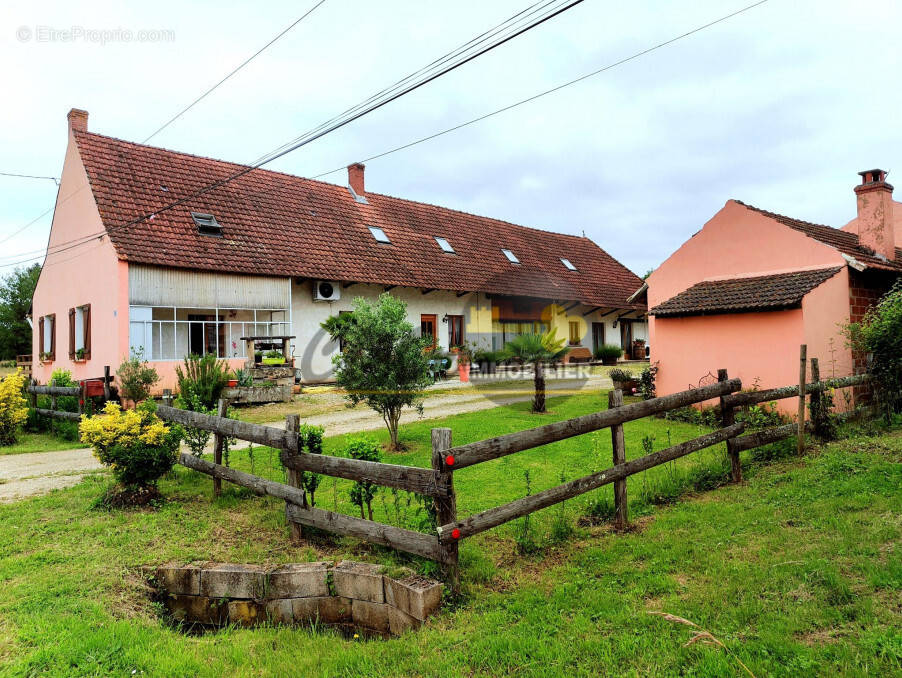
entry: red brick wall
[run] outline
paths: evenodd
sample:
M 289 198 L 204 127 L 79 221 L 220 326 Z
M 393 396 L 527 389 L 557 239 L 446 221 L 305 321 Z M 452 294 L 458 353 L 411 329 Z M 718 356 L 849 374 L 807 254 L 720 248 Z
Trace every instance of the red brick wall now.
M 891 288 L 896 276 L 874 272 L 862 273 L 850 270 L 849 282 L 850 304 L 850 322 L 860 322 L 864 317 L 866 312 Z M 853 387 L 854 404 L 859 405 L 867 403 L 870 398 L 870 386 Z M 853 352 L 853 367 L 855 375 L 866 371 L 867 366 L 866 357 L 858 352 Z

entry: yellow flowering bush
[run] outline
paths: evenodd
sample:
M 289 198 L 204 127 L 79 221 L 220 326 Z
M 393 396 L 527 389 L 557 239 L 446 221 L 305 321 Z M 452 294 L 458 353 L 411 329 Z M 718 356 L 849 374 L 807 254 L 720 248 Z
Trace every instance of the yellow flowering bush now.
M 15 444 L 17 437 L 18 430 L 26 420 L 28 415 L 28 405 L 24 393 L 25 377 L 21 369 L 17 369 L 15 373 L 6 376 L 0 383 L 0 446 L 9 446 Z
M 118 403 L 108 401 L 101 415 L 83 418 L 79 428 L 83 440 L 93 448 L 95 456 L 105 465 L 109 466 L 120 483 L 126 487 L 147 487 L 155 485 L 158 479 L 172 468 L 177 458 L 181 434 L 177 427 L 167 427 L 156 415 L 154 401 L 147 401 L 134 410 L 123 411 Z

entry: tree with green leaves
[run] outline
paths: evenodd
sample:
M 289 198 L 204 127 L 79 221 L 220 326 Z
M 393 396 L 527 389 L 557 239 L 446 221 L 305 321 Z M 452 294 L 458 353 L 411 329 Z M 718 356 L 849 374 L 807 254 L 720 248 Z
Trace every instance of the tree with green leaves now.
M 893 286 L 877 303 L 868 310 L 861 322 L 846 325 L 845 332 L 849 345 L 853 350 L 869 357 L 868 371 L 873 377 L 874 389 L 878 404 L 889 421 L 893 413 L 902 411 L 902 280 L 898 280 Z
M 399 420 L 404 407 L 410 407 L 422 411 L 423 391 L 430 382 L 427 359 L 423 352 L 429 340 L 418 336 L 406 318 L 406 303 L 384 292 L 375 304 L 359 297 L 354 300 L 353 321 L 330 318 L 321 325 L 334 339 L 342 341 L 343 351 L 333 358 L 336 381 L 346 390 L 346 398 L 352 406 L 364 402 L 382 416 L 390 435 L 390 450 L 402 450 L 398 438 Z
M 26 268 L 17 268 L 5 277 L 0 285 L 0 360 L 14 359 L 18 354 L 30 354 L 32 350 L 32 330 L 26 319 L 41 269 L 39 265 L 35 264 Z
M 507 359 L 513 359 L 525 365 L 531 363 L 534 367 L 534 387 L 535 391 L 532 409 L 534 413 L 546 413 L 546 388 L 544 372 L 545 364 L 559 360 L 570 350 L 565 345 L 565 339 L 558 340 L 553 330 L 542 334 L 526 333 L 517 336 L 506 344 L 502 352 Z

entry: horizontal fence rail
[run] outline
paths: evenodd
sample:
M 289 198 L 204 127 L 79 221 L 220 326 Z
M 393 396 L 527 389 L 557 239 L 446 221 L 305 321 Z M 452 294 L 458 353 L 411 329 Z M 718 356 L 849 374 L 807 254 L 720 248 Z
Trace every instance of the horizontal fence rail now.
M 30 385 L 26 388 L 28 392 L 37 395 L 60 396 L 80 396 L 82 392 L 82 388 L 77 386 L 71 387 L 48 386 Z
M 60 419 L 64 419 L 74 421 L 80 421 L 82 415 L 78 412 L 73 412 L 58 410 L 54 410 L 39 408 L 34 408 L 35 412 L 40 415 Z
M 482 512 L 464 520 L 437 527 L 439 540 L 458 539 L 476 534 L 610 483 L 624 479 L 630 476 L 725 441 L 743 432 L 745 428 L 744 422 L 733 425 L 685 442 L 558 486 Z
M 665 412 L 741 390 L 741 382 L 738 378 L 706 386 L 635 403 L 531 429 L 448 449 L 444 457 L 444 470 L 452 471 L 539 446 Z
M 296 488 L 289 485 L 243 472 L 205 460 L 188 453 L 179 454 L 178 462 L 187 467 L 206 474 L 253 490 L 258 494 L 263 494 L 279 498 L 300 505 L 306 505 L 306 495 L 303 489 Z
M 436 536 L 401 528 L 356 517 L 315 508 L 306 508 L 289 503 L 286 507 L 287 518 L 291 521 L 335 533 L 343 534 L 441 562 L 440 545 Z
M 166 406 L 158 406 L 157 413 L 162 419 L 226 436 L 281 449 L 280 457 L 284 466 L 290 470 L 307 471 L 400 489 L 435 497 L 438 493 L 435 471 L 429 469 L 338 457 L 321 454 L 298 453 L 299 446 L 297 434 L 272 427 L 189 411 Z
M 800 386 L 796 385 L 758 391 L 750 391 L 735 393 L 723 397 L 725 405 L 734 407 L 757 404 L 763 402 L 799 397 Z M 862 374 L 810 383 L 806 384 L 805 393 L 809 394 L 821 392 L 833 388 L 844 388 L 869 382 L 871 378 L 869 374 Z

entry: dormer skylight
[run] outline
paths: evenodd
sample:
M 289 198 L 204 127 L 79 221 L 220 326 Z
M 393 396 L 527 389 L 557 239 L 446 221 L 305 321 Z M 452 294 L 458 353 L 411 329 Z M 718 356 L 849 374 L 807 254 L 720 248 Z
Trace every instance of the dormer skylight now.
M 210 214 L 191 212 L 192 219 L 197 227 L 199 235 L 222 236 L 222 227 L 215 218 L 214 215 Z
M 520 263 L 519 259 L 516 256 L 510 249 L 502 248 L 501 250 L 506 257 L 511 263 L 518 264 Z
M 387 235 L 381 228 L 373 226 L 368 226 L 369 230 L 377 242 L 386 244 L 390 244 L 391 242 Z
M 455 253 L 454 249 L 448 241 L 447 239 L 440 237 L 433 237 L 444 253 Z
M 575 266 L 569 259 L 565 258 L 561 258 L 560 260 L 563 265 L 569 270 L 572 271 L 576 271 L 578 270 Z

